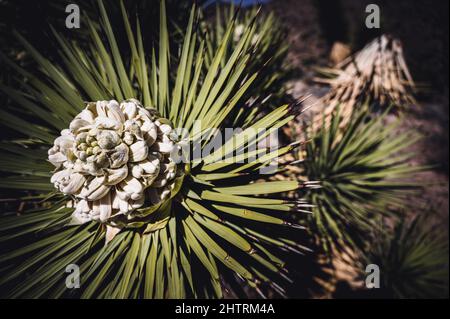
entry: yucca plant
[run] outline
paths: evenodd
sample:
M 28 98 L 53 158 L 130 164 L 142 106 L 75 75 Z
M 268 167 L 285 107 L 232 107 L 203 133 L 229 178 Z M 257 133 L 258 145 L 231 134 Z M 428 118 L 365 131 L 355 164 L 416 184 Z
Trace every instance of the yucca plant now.
M 409 220 L 403 216 L 394 227 L 385 227 L 384 231 L 373 236 L 371 243 L 367 247 L 366 253 L 361 256 L 360 264 L 363 271 L 368 264 L 376 264 L 380 270 L 380 289 L 383 297 L 404 299 L 421 298 L 448 298 L 449 294 L 448 288 L 449 280 L 449 255 L 448 240 L 439 228 L 432 221 L 431 214 L 425 212 Z M 363 279 L 367 274 L 363 272 Z
M 224 66 L 244 35 L 248 25 L 252 25 L 248 39 L 244 44 L 244 50 L 252 50 L 252 57 L 247 63 L 247 68 L 253 73 L 259 73 L 258 77 L 243 97 L 243 101 L 248 105 L 240 109 L 235 119 L 235 124 L 246 118 L 252 118 L 261 111 L 270 110 L 282 103 L 286 95 L 286 84 L 290 75 L 289 67 L 286 62 L 288 50 L 288 44 L 286 40 L 287 33 L 273 13 L 261 12 L 261 7 L 255 6 L 248 8 L 240 8 L 232 4 L 228 6 L 216 4 L 215 15 L 210 19 L 206 14 L 202 25 L 207 41 L 205 63 L 207 67 L 211 64 L 214 58 L 214 53 L 222 44 L 231 21 L 235 20 L 232 32 L 232 37 L 225 49 L 225 53 L 220 64 Z
M 251 150 L 259 142 L 298 115 L 298 106 L 283 105 L 264 116 L 245 117 L 238 122 L 247 128 L 204 156 L 179 163 L 174 160 L 182 146 L 206 151 L 210 141 L 224 130 L 224 121 L 240 107 L 238 103 L 259 76 L 247 67 L 254 51 L 245 45 L 253 34 L 254 22 L 245 26 L 241 37 L 224 65 L 224 55 L 233 37 L 236 21 L 231 19 L 213 59 L 206 65 L 208 44 L 198 35 L 199 10 L 193 7 L 181 47 L 172 47 L 169 40 L 165 2 L 161 1 L 159 40 L 147 51 L 139 20 L 131 23 L 121 2 L 121 9 L 129 47 L 119 46 L 103 3 L 99 0 L 100 30 L 85 16 L 91 39 L 85 43 L 70 41 L 54 32 L 60 60 L 51 62 L 18 33 L 17 38 L 39 67 L 36 71 L 26 70 L 2 55 L 2 60 L 16 75 L 16 86 L 2 84 L 0 88 L 10 102 L 0 110 L 1 125 L 8 130 L 9 138 L 1 143 L 1 186 L 18 206 L 8 204 L 8 211 L 2 213 L 0 225 L 0 293 L 5 297 L 159 298 L 222 297 L 222 281 L 235 277 L 261 292 L 260 287 L 266 285 L 283 295 L 282 285 L 289 281 L 281 256 L 286 253 L 300 253 L 303 248 L 293 240 L 302 227 L 293 222 L 293 213 L 298 213 L 304 202 L 284 200 L 279 194 L 304 186 L 295 181 L 269 182 L 270 174 L 260 174 L 260 169 L 268 169 L 278 157 L 292 150 L 295 145 Z M 80 268 L 81 289 L 68 289 L 65 284 L 67 266 L 73 264 Z M 181 136 L 174 128 L 182 128 L 188 133 Z M 230 155 L 228 161 L 222 160 L 223 155 Z
M 401 42 L 397 39 L 389 35 L 382 35 L 369 43 L 362 50 L 347 58 L 332 69 L 320 69 L 328 78 L 320 78 L 316 80 L 330 85 L 330 92 L 319 100 L 325 109 L 324 114 L 317 114 L 314 125 L 319 128 L 323 117 L 330 117 L 334 109 L 339 105 L 342 116 L 348 120 L 354 109 L 368 101 L 371 105 L 380 107 L 393 106 L 399 110 L 403 109 L 408 105 L 416 103 L 414 96 L 415 90 L 415 84 L 406 63 Z
M 413 132 L 398 132 L 400 120 L 396 120 L 392 123 L 387 123 L 387 113 L 380 115 L 371 115 L 363 105 L 359 111 L 355 111 L 346 126 L 341 125 L 342 121 L 346 121 L 341 114 L 339 108 L 332 113 L 330 126 L 325 125 L 327 119 L 323 118 L 322 127 L 306 145 L 304 160 L 304 171 L 310 180 L 321 181 L 321 187 L 313 192 L 308 192 L 307 196 L 311 204 L 315 206 L 306 223 L 310 231 L 322 244 L 325 250 L 330 253 L 336 248 L 340 250 L 347 248 L 357 249 L 362 248 L 369 232 L 378 227 L 375 221 L 377 216 L 386 214 L 388 206 L 392 209 L 404 206 L 403 198 L 418 186 L 410 180 L 413 173 L 425 168 L 412 166 L 407 162 L 413 155 L 406 149 L 418 140 L 418 135 Z

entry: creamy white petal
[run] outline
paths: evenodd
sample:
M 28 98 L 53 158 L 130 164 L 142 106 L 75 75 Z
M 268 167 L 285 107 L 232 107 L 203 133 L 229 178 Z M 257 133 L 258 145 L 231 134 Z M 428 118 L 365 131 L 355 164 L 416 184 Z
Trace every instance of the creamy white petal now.
M 101 177 L 96 177 L 92 179 L 93 180 L 87 182 L 86 186 L 81 190 L 80 195 L 81 198 L 87 198 L 90 194 L 94 192 L 102 186 L 105 180 L 105 177 L 103 176 L 99 176 Z
M 73 136 L 69 135 L 63 135 L 57 138 L 56 137 L 54 144 L 58 146 L 62 149 L 67 149 L 73 147 L 74 141 L 74 140 Z
M 127 179 L 126 179 L 121 183 L 119 185 L 121 189 L 129 194 L 138 193 L 142 193 L 144 189 L 144 188 L 141 182 L 137 179 L 131 176 L 128 176 Z
M 119 203 L 119 209 L 121 213 L 125 214 L 129 212 L 131 208 L 131 207 L 128 203 L 128 201 L 122 200 L 120 200 Z
M 121 122 L 111 118 L 105 117 L 97 117 L 95 120 L 95 124 L 97 128 L 98 129 L 117 130 L 118 130 L 121 128 L 122 124 Z
M 57 166 L 61 163 L 67 160 L 67 157 L 60 152 L 57 153 L 52 155 L 49 155 L 48 159 L 53 165 Z
M 78 116 L 79 118 L 91 124 L 94 122 L 94 115 L 90 110 L 86 109 L 85 108 Z
M 131 194 L 127 192 L 122 189 L 121 185 L 117 185 L 116 188 L 116 192 L 119 203 L 121 199 L 122 200 L 127 201 L 131 198 Z
M 53 174 L 50 180 L 53 184 L 54 183 L 58 182 L 65 178 L 68 178 L 70 176 L 71 172 L 70 170 L 62 170 Z
M 134 143 L 134 135 L 129 132 L 125 132 L 124 134 L 123 141 L 126 143 L 124 144 L 130 145 Z
M 47 153 L 49 154 L 47 155 L 53 155 L 59 152 L 59 147 L 55 146 L 53 146 L 53 147 L 49 149 Z
M 152 146 L 152 150 L 166 154 L 168 154 L 170 153 L 174 150 L 174 146 L 173 142 L 157 142 Z
M 107 114 L 109 118 L 117 121 L 121 123 L 123 123 L 125 120 L 125 116 L 120 107 L 118 102 L 114 100 L 113 100 L 109 102 L 108 107 Z
M 91 203 L 92 208 L 90 212 L 91 215 L 94 216 L 100 216 L 100 200 L 99 200 L 92 201 L 92 205 Z
M 99 203 L 100 211 L 100 221 L 103 222 L 107 221 L 110 217 L 112 213 L 111 201 L 111 197 L 109 193 L 107 194 L 99 200 L 100 204 Z
M 74 194 L 78 192 L 81 187 L 82 187 L 86 180 L 85 176 L 81 174 L 77 173 L 74 173 L 70 175 L 70 182 L 61 191 L 65 194 Z
M 142 140 L 143 138 L 143 133 L 141 129 L 140 125 L 137 121 L 133 120 L 127 120 L 124 124 L 124 129 L 136 137 L 137 139 Z
M 166 124 L 163 124 L 159 126 L 160 129 L 163 133 L 164 134 L 168 135 L 169 134 L 172 132 L 172 127 L 170 125 Z
M 158 136 L 158 129 L 154 122 L 150 121 L 152 120 L 147 119 L 142 123 L 141 130 L 143 133 L 143 137 L 146 141 L 149 147 L 150 146 L 155 142 Z
M 159 172 L 160 166 L 160 162 L 159 158 L 153 155 L 149 154 L 146 160 L 139 163 L 139 166 L 143 169 L 146 174 L 156 174 L 156 176 Z
M 137 114 L 137 107 L 135 103 L 131 102 L 125 102 L 121 104 L 121 108 L 127 119 L 133 119 Z
M 105 185 L 101 185 L 101 186 L 87 196 L 87 199 L 93 201 L 103 198 L 110 190 L 110 186 Z
M 77 133 L 81 129 L 85 129 L 90 127 L 91 123 L 82 119 L 75 119 L 70 123 L 69 127 L 72 132 Z
M 138 200 L 143 199 L 144 197 L 144 196 L 143 192 L 139 193 L 132 193 L 130 199 L 135 201 Z
M 132 173 L 133 177 L 138 178 L 136 179 L 140 179 L 141 178 L 144 171 L 140 165 L 134 165 L 132 168 Z
M 148 151 L 148 147 L 146 143 L 143 141 L 138 141 L 130 146 L 130 161 L 133 162 L 138 162 L 142 161 L 147 158 Z
M 97 116 L 102 117 L 107 117 L 107 115 L 108 101 L 98 101 L 96 104 L 96 106 Z
M 125 179 L 128 175 L 128 169 L 126 165 L 122 167 L 117 169 L 106 169 L 107 175 L 105 183 L 107 185 L 115 185 L 119 183 Z
M 86 214 L 90 212 L 91 211 L 91 207 L 90 209 L 88 201 L 84 200 L 80 200 L 77 204 L 75 210 L 76 211 L 79 213 L 83 213 Z
M 111 161 L 111 168 L 116 168 L 120 167 L 128 162 L 129 156 L 129 148 L 126 144 L 122 143 L 121 144 L 114 148 L 114 152 L 110 155 Z
M 116 192 L 112 192 L 112 199 L 111 203 L 113 211 L 114 210 L 119 210 L 120 206 L 119 208 L 119 201 L 121 200 L 119 196 L 118 196 Z

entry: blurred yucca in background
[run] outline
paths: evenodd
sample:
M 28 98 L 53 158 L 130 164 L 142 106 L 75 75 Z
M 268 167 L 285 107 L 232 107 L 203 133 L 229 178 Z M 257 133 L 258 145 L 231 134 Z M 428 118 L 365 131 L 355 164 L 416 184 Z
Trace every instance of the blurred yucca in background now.
M 365 265 L 372 264 L 378 265 L 381 271 L 380 282 L 381 295 L 390 298 L 398 298 L 402 299 L 413 298 L 448 298 L 449 266 L 449 256 L 448 239 L 431 223 L 432 214 L 425 212 L 423 214 L 410 219 L 403 217 L 393 226 L 385 226 L 382 233 L 375 234 L 365 253 L 360 259 L 361 269 L 365 269 Z M 367 274 L 360 274 L 363 278 Z
M 342 116 L 345 120 L 344 125 L 351 116 L 353 109 L 365 103 L 377 107 L 386 107 L 393 106 L 398 110 L 403 110 L 409 105 L 416 103 L 414 96 L 416 87 L 405 60 L 401 41 L 389 35 L 383 35 L 374 39 L 362 49 L 353 55 L 348 57 L 333 68 L 321 68 L 320 71 L 328 78 L 319 78 L 315 80 L 330 85 L 330 91 L 319 100 L 324 109 L 323 114 L 317 114 L 313 123 L 315 127 L 320 127 L 323 116 L 329 119 L 336 106 L 340 107 Z
M 16 82 L 20 89 L 11 85 L 2 85 L 1 89 L 9 98 L 11 103 L 0 111 L 3 125 L 18 134 L 0 145 L 2 154 L 0 169 L 4 174 L 0 187 L 15 190 L 24 206 L 19 213 L 5 213 L 1 218 L 0 292 L 7 297 L 63 297 L 144 298 L 222 297 L 221 281 L 235 276 L 257 290 L 264 284 L 284 296 L 283 283 L 290 282 L 281 257 L 284 253 L 301 252 L 302 247 L 293 240 L 301 227 L 294 224 L 292 215 L 302 206 L 302 202 L 286 200 L 275 194 L 295 190 L 302 186 L 298 181 L 271 182 L 258 171 L 292 149 L 293 145 L 274 148 L 256 161 L 244 162 L 254 154 L 246 152 L 234 156 L 237 149 L 247 150 L 293 119 L 299 112 L 298 106 L 280 106 L 265 116 L 248 115 L 234 122 L 245 130 L 199 161 L 190 161 L 184 165 L 177 187 L 157 205 L 143 204 L 140 217 L 132 223 L 121 225 L 118 234 L 105 246 L 105 236 L 108 220 L 69 225 L 73 211 L 70 197 L 55 191 L 50 183 L 52 167 L 47 161 L 47 151 L 59 134 L 85 106 L 85 102 L 137 99 L 151 112 L 157 112 L 173 126 L 187 129 L 189 134 L 185 143 L 192 144 L 203 135 L 208 139 L 200 141 L 202 148 L 214 137 L 212 128 L 223 129 L 225 120 L 235 112 L 239 102 L 258 78 L 257 70 L 247 68 L 258 42 L 249 47 L 256 17 L 244 25 L 240 40 L 233 39 L 236 19 L 230 19 L 218 46 L 213 47 L 199 37 L 199 10 L 192 8 L 180 48 L 173 48 L 169 38 L 165 2 L 161 1 L 159 37 L 152 50 L 148 51 L 142 37 L 140 20 L 130 20 L 122 3 L 123 24 L 129 43 L 128 47 L 120 47 L 103 3 L 99 0 L 100 22 L 86 18 L 90 39 L 81 43 L 67 40 L 54 31 L 61 63 L 52 62 L 41 54 L 26 40 L 17 33 L 19 40 L 39 67 L 38 72 L 29 72 L 2 55 L 2 59 L 16 74 Z M 81 290 L 69 291 L 65 285 L 65 267 L 70 264 L 78 265 L 82 274 Z M 232 153 L 232 162 L 221 162 L 222 155 Z M 201 120 L 200 134 L 194 134 L 194 123 Z M 267 133 L 262 135 L 251 133 L 258 129 L 265 129 Z M 105 148 L 115 139 L 108 135 Z M 233 51 L 227 51 L 234 40 Z
M 398 132 L 400 119 L 388 124 L 386 113 L 378 116 L 369 114 L 365 105 L 359 110 L 355 110 L 347 124 L 342 126 L 342 121 L 348 121 L 342 116 L 339 106 L 331 115 L 329 127 L 325 124 L 327 120 L 323 117 L 322 128 L 310 137 L 310 142 L 306 144 L 304 159 L 304 173 L 309 179 L 321 182 L 321 189 L 308 192 L 307 196 L 310 203 L 315 206 L 312 215 L 307 218 L 308 229 L 321 243 L 326 251 L 330 252 L 335 248 L 341 250 L 346 247 L 363 249 L 369 232 L 378 228 L 376 221 L 380 215 L 388 214 L 387 207 L 403 207 L 406 195 L 419 186 L 411 180 L 413 173 L 423 170 L 421 166 L 411 166 L 408 162 L 412 154 L 406 151 L 407 147 L 418 141 L 418 135 L 413 132 Z

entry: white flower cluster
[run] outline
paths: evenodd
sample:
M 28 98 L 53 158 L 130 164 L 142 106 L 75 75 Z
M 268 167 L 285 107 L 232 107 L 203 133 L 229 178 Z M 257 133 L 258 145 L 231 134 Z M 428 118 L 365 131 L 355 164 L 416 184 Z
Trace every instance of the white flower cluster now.
M 177 166 L 170 154 L 177 146 L 173 137 L 173 128 L 168 120 L 160 117 L 156 111 L 145 109 L 136 99 L 130 99 L 119 104 L 116 100 L 91 103 L 70 123 L 70 128 L 62 131 L 60 136 L 54 141 L 54 145 L 48 152 L 48 159 L 56 168 L 51 181 L 63 194 L 72 195 L 75 204 L 74 219 L 81 223 L 95 220 L 103 223 L 116 216 L 124 215 L 130 218 L 133 211 L 142 207 L 146 201 L 149 205 L 156 205 L 169 197 L 177 174 Z

